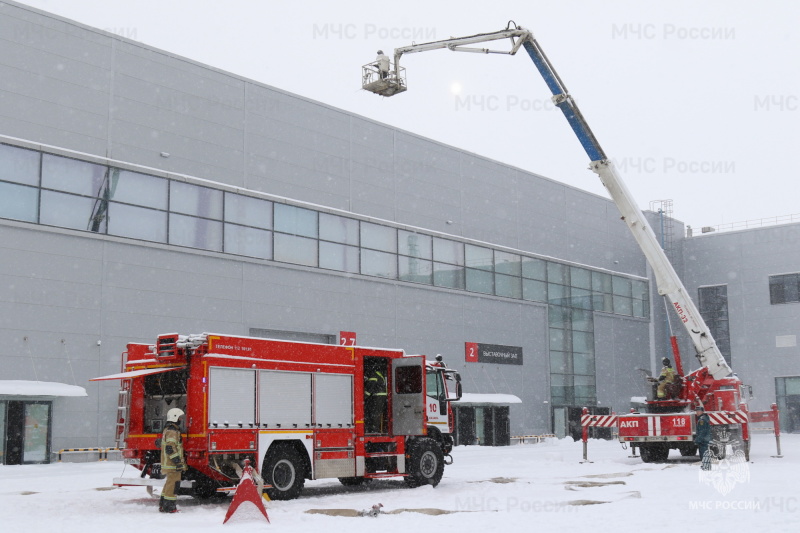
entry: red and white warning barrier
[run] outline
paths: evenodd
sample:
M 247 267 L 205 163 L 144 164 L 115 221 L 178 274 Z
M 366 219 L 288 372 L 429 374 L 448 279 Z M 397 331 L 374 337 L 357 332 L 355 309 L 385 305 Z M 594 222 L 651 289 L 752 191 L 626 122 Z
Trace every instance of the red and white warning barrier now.
M 245 464 L 240 481 L 237 487 L 223 523 L 224 525 L 243 502 L 249 501 L 254 504 L 262 513 L 269 523 L 269 520 L 262 495 L 253 478 L 253 470 L 250 466 L 250 461 L 246 458 Z

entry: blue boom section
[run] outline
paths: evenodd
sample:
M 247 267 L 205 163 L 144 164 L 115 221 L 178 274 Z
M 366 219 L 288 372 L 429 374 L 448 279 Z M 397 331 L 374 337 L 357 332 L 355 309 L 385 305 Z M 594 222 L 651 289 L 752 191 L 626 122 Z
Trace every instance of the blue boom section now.
M 527 39 L 522 44 L 542 76 L 554 96 L 562 96 L 561 101 L 556 103 L 563 113 L 591 161 L 605 160 L 606 156 L 572 98 L 568 96 L 566 88 L 534 39 Z

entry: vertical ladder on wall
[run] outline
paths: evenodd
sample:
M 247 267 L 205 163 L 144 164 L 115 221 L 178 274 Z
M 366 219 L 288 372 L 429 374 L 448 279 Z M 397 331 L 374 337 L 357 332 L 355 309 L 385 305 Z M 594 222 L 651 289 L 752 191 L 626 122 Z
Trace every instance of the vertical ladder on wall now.
M 128 432 L 128 424 L 129 420 L 128 413 L 129 398 L 131 379 L 122 379 L 121 389 L 119 390 L 116 422 L 115 431 L 115 444 L 116 448 L 121 449 L 124 445 L 125 436 Z
M 672 216 L 673 214 L 673 202 L 670 198 L 666 200 L 655 200 L 650 202 L 650 210 L 660 215 L 658 223 L 655 229 L 659 234 L 660 241 L 662 248 L 670 261 L 674 265 L 674 225 Z

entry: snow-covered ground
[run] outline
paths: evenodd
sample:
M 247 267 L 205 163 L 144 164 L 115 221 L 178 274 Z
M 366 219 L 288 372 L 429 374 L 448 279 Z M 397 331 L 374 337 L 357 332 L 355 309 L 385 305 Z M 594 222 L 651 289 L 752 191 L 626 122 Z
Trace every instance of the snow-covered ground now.
M 140 533 L 165 528 L 172 532 L 202 532 L 227 528 L 231 532 L 275 531 L 296 532 L 306 531 L 391 532 L 423 531 L 486 532 L 501 527 L 505 531 L 565 531 L 581 528 L 618 533 L 654 531 L 732 531 L 797 532 L 800 528 L 800 435 L 782 435 L 783 458 L 775 458 L 775 440 L 771 435 L 755 435 L 750 464 L 731 460 L 719 464 L 705 480 L 697 462 L 689 462 L 672 451 L 668 464 L 644 464 L 615 442 L 590 441 L 588 455 L 592 463 L 582 463 L 582 445 L 570 439 L 497 448 L 479 447 L 457 447 L 454 452 L 455 463 L 445 469 L 445 475 L 438 488 L 424 487 L 409 490 L 401 480 L 381 480 L 364 487 L 344 487 L 334 480 L 307 482 L 303 495 L 295 501 L 266 503 L 272 524 L 267 524 L 251 504 L 246 503 L 224 527 L 222 523 L 230 500 L 203 503 L 183 497 L 178 501 L 182 512 L 168 516 L 157 512 L 157 499 L 148 496 L 144 488 L 112 488 L 111 479 L 122 474 L 124 466 L 119 462 L 77 463 L 0 467 L 0 531 L 5 533 L 70 532 Z M 385 513 L 377 518 L 344 516 L 351 510 L 364 510 L 380 502 Z

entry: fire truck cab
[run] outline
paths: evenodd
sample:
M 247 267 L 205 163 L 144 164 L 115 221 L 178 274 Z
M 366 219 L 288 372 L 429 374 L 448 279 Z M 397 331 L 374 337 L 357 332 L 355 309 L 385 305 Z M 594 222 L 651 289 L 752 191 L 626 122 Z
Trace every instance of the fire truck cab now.
M 160 478 L 160 451 L 155 442 L 160 436 L 166 412 L 173 407 L 183 408 L 182 431 L 188 469 L 179 492 L 203 498 L 237 485 L 245 458 L 262 474 L 267 494 L 273 499 L 290 499 L 299 496 L 306 479 L 338 478 L 345 485 L 360 484 L 374 478 L 402 476 L 409 486 L 438 485 L 452 445 L 453 417 L 449 402 L 460 398 L 461 385 L 458 373 L 446 367 L 440 358 L 428 362 L 423 355 L 406 355 L 402 350 L 317 344 L 213 334 L 192 335 L 160 334 L 155 345 L 129 344 L 124 373 L 94 379 L 122 379 L 118 437 L 125 461 L 142 471 L 138 479 L 115 479 L 115 485 L 157 485 Z M 375 373 L 382 377 L 378 392 L 366 390 L 365 383 Z

